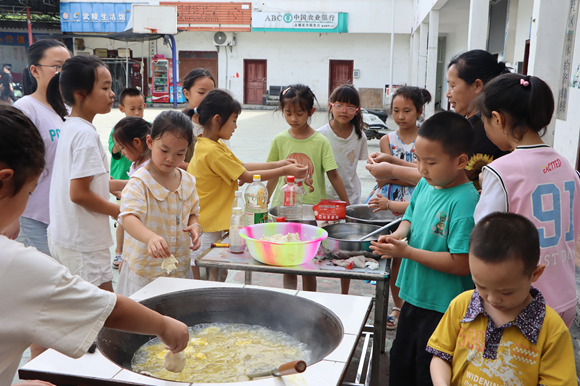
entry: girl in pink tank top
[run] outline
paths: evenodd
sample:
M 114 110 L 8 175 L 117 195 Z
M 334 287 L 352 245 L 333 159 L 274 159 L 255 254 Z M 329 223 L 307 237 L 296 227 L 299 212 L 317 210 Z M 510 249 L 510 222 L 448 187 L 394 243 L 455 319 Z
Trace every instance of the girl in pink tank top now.
M 477 104 L 482 115 L 486 133 L 492 142 L 502 150 L 514 150 L 509 154 L 496 160 L 484 168 L 481 198 L 476 208 L 475 215 L 476 222 L 489 213 L 498 211 L 516 213 L 525 216 L 535 224 L 539 232 L 541 253 L 540 264 L 545 266 L 544 273 L 535 284 L 545 297 L 547 304 L 561 315 L 568 327 L 573 323 L 576 307 L 575 264 L 575 247 L 580 227 L 580 179 L 578 174 L 566 159 L 542 141 L 541 136 L 551 119 L 554 109 L 554 98 L 549 86 L 539 78 L 507 73 L 496 78 L 485 86 L 483 96 Z

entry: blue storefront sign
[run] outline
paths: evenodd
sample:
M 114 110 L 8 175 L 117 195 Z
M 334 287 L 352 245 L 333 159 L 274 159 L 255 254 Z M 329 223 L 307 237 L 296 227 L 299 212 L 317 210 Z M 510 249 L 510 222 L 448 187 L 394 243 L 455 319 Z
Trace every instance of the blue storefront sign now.
M 0 45 L 9 46 L 23 46 L 28 47 L 28 37 L 27 33 L 4 32 L 0 32 Z
M 77 3 L 73 2 L 69 3 L 61 2 L 60 7 L 61 28 L 62 32 L 120 32 L 124 31 L 131 16 L 131 3 L 108 3 L 104 2 L 86 3 Z

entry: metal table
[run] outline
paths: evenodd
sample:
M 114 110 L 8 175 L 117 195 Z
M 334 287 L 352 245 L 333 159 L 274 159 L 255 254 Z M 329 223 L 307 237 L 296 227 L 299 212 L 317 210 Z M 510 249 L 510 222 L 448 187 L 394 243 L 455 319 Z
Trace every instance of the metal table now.
M 325 260 L 320 263 L 315 260 L 301 265 L 284 267 L 266 265 L 259 262 L 252 257 L 246 249 L 242 254 L 232 254 L 228 248 L 210 248 L 196 259 L 197 266 L 207 268 L 229 269 L 245 271 L 245 285 L 251 285 L 251 272 L 261 272 L 283 274 L 303 275 L 362 280 L 376 281 L 375 314 L 373 331 L 372 354 L 370 365 L 370 384 L 368 378 L 366 383 L 375 386 L 379 385 L 380 354 L 385 352 L 386 327 L 390 272 L 390 260 L 379 260 L 379 269 L 375 270 L 365 269 L 357 269 L 347 270 L 341 267 L 334 267 L 331 262 Z M 221 241 L 228 244 L 227 236 Z M 364 356 L 358 369 L 362 371 L 362 364 Z M 366 355 L 366 350 L 363 350 L 363 355 Z M 357 378 L 361 375 L 359 371 Z

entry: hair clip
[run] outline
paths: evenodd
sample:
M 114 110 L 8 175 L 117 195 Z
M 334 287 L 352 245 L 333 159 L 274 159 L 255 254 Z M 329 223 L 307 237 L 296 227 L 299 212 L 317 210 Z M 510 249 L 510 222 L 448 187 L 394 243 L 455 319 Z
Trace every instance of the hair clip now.
M 283 89 L 282 95 L 285 95 L 291 88 L 292 87 L 287 87 L 284 91 Z
M 196 106 L 193 110 L 195 115 L 199 115 L 197 107 Z
M 529 85 L 529 81 L 528 81 L 524 79 L 520 79 L 520 84 L 524 87 L 528 86 Z

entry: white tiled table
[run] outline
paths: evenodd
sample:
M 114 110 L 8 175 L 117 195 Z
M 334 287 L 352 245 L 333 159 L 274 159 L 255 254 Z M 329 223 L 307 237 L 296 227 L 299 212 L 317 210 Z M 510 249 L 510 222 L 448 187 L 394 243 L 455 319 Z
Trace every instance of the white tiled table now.
M 372 305 L 372 298 L 366 297 L 298 291 L 261 287 L 250 285 L 246 286 L 234 284 L 169 278 L 159 278 L 133 295 L 132 298 L 138 301 L 163 294 L 190 289 L 220 287 L 251 288 L 283 292 L 293 296 L 300 296 L 322 304 L 338 316 L 344 327 L 344 336 L 339 346 L 323 360 L 311 366 L 302 374 L 245 382 L 234 383 L 235 385 L 252 386 L 296 386 L 300 385 L 319 386 L 340 385 L 358 341 Z M 20 379 L 39 379 L 62 384 L 124 384 L 128 383 L 159 386 L 189 385 L 189 384 L 162 380 L 140 375 L 122 368 L 104 357 L 98 350 L 93 354 L 87 354 L 78 359 L 72 359 L 53 350 L 47 351 L 21 368 L 19 372 Z M 208 386 L 231 385 L 231 383 L 191 384 Z

